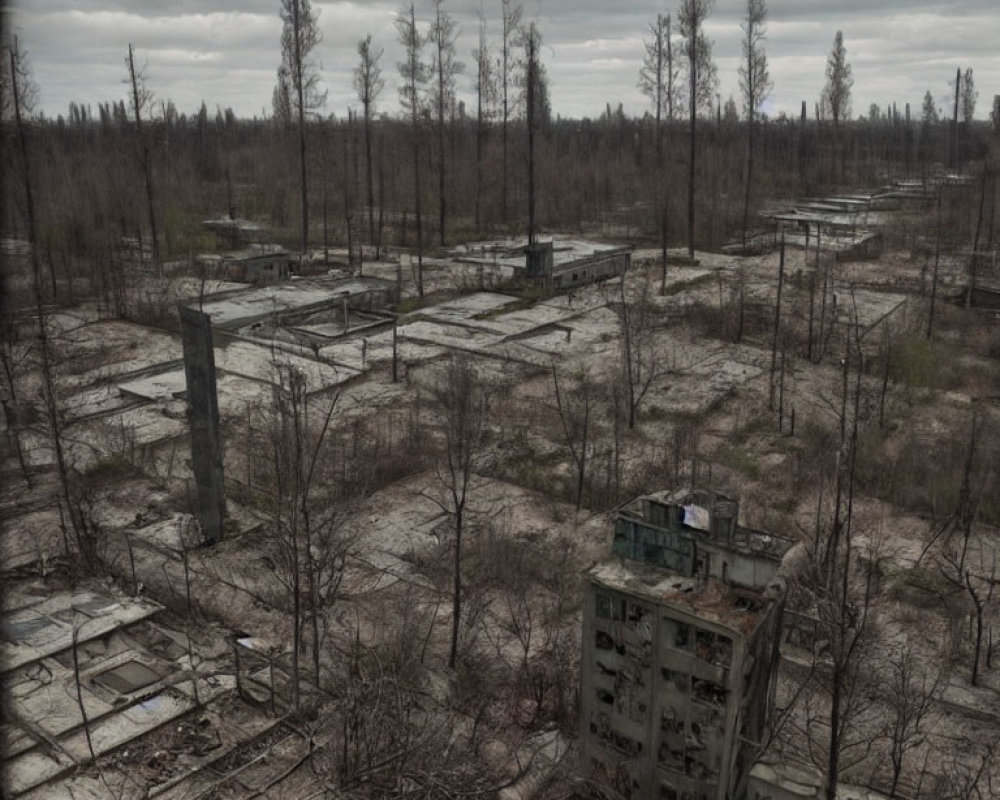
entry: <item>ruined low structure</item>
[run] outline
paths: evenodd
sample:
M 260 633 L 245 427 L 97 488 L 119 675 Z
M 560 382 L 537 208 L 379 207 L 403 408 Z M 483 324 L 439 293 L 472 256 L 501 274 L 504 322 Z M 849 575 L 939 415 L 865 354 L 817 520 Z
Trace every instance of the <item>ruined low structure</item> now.
M 22 800 L 72 800 L 113 797 L 123 800 L 157 797 L 163 800 L 214 796 L 217 791 L 233 797 L 249 797 L 256 787 L 286 770 L 285 762 L 271 754 L 277 748 L 293 762 L 310 752 L 312 745 L 283 724 L 280 703 L 286 695 L 278 669 L 268 668 L 279 659 L 268 647 L 266 657 L 236 659 L 223 630 L 203 624 L 196 633 L 176 627 L 178 619 L 165 616 L 163 606 L 146 598 L 127 596 L 102 582 L 85 582 L 71 590 L 58 578 L 19 578 L 6 573 L 4 598 L 0 598 L 0 680 L 4 695 L 0 765 L 0 797 Z M 263 686 L 254 697 L 247 685 Z M 136 546 L 149 552 L 140 535 Z M 261 777 L 261 768 L 270 770 L 270 776 Z M 251 779 L 247 767 L 253 765 L 256 771 Z
M 587 757 L 611 776 L 623 769 L 628 775 L 633 798 L 653 800 L 737 800 L 746 796 L 750 771 L 761 749 L 773 703 L 784 594 L 778 570 L 791 542 L 738 525 L 738 502 L 710 491 L 690 491 L 643 496 L 620 509 L 614 518 L 612 556 L 587 572 L 581 667 L 581 740 Z
M 248 220 L 236 218 L 231 215 L 204 220 L 203 225 L 206 229 L 216 234 L 222 242 L 232 247 L 236 247 L 258 243 L 264 232 L 262 226 Z
M 203 538 L 206 543 L 214 544 L 222 540 L 226 510 L 222 438 L 219 418 L 217 384 L 211 321 L 209 315 L 180 303 L 178 307 L 179 317 L 181 322 L 185 380 L 189 412 L 192 467 L 197 500 L 196 505 Z
M 272 283 L 287 280 L 294 271 L 298 260 L 295 255 L 279 247 L 256 246 L 247 251 L 230 254 L 222 259 L 219 276 L 232 280 L 253 283 Z
M 248 248 L 234 251 L 221 255 L 199 255 L 197 261 L 200 270 L 209 278 L 254 284 L 272 284 L 284 281 L 297 272 L 299 264 L 299 256 L 276 244 L 251 244 Z
M 218 693 L 218 681 L 201 680 L 195 690 L 184 637 L 150 621 L 162 608 L 152 601 L 117 597 L 95 591 L 56 592 L 49 596 L 20 593 L 15 586 L 0 615 L 0 674 L 5 698 L 2 797 L 50 798 L 60 796 L 54 785 L 89 764 L 93 755 L 100 756 L 181 716 Z
M 597 243 L 589 241 L 555 237 L 548 239 L 540 239 L 529 245 L 524 238 L 469 244 L 457 249 L 453 255 L 461 262 L 511 271 L 514 277 L 536 282 L 553 291 L 557 292 L 623 275 L 631 265 L 631 247 Z

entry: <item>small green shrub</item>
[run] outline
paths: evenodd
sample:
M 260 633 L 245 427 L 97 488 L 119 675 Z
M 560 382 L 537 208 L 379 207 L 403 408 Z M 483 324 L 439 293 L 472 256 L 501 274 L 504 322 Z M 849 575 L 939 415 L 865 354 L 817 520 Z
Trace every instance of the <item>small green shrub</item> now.
M 892 379 L 911 387 L 931 387 L 939 384 L 939 367 L 938 356 L 934 344 L 921 336 L 911 334 L 898 339 L 892 349 L 890 369 Z
M 124 455 L 117 454 L 104 457 L 100 459 L 86 471 L 85 476 L 88 480 L 98 483 L 108 482 L 125 479 L 133 476 L 136 472 L 135 468 Z
M 753 479 L 759 478 L 761 470 L 760 464 L 750 456 L 743 451 L 728 447 L 722 449 L 717 453 L 715 458 L 717 462 L 726 467 L 743 473 Z
M 714 280 L 715 278 L 714 274 L 709 273 L 692 278 L 678 281 L 673 283 L 669 283 L 669 272 L 668 275 L 668 284 L 663 294 L 665 296 L 673 296 L 683 292 L 692 290 L 700 287 Z

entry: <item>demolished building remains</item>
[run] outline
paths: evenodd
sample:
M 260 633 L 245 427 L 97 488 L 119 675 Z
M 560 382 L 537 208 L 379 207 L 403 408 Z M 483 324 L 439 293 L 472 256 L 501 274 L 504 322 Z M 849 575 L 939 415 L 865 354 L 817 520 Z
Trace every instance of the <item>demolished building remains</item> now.
M 548 289 L 557 292 L 623 275 L 631 265 L 631 246 L 619 246 L 565 238 L 552 238 L 536 241 L 530 247 L 524 238 L 466 244 L 452 252 L 457 262 L 491 268 L 495 271 L 509 269 L 515 278 L 536 282 Z
M 628 774 L 633 798 L 656 800 L 721 800 L 744 797 L 751 769 L 760 752 L 773 702 L 785 587 L 777 572 L 791 542 L 738 525 L 738 502 L 712 492 L 692 491 L 644 496 L 621 508 L 613 519 L 613 556 L 588 571 L 584 611 L 580 689 L 581 737 L 586 756 L 612 776 L 621 768 Z

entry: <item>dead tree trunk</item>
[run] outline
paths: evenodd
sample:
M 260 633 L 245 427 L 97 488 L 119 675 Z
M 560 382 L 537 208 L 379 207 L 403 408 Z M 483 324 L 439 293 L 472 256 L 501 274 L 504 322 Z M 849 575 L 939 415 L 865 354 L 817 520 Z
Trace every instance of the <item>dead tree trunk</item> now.
M 17 141 L 22 161 L 22 172 L 27 222 L 27 233 L 32 271 L 32 285 L 37 323 L 43 399 L 53 439 L 62 500 L 68 514 L 80 554 L 88 571 L 95 572 L 98 562 L 94 531 L 85 525 L 78 505 L 71 495 L 70 471 L 64 454 L 61 416 L 57 401 L 53 376 L 51 349 L 44 310 L 44 300 L 42 292 L 42 276 L 32 180 L 25 128 L 22 117 L 19 81 L 21 65 L 16 38 L 13 47 L 9 49 L 11 70 L 11 98 L 14 106 Z
M 969 265 L 969 287 L 966 297 L 966 308 L 971 307 L 972 295 L 976 285 L 977 256 L 982 228 L 987 184 L 990 177 L 990 169 L 984 166 L 978 210 L 977 220 Z
M 300 174 L 302 219 L 301 248 L 302 256 L 305 257 L 308 247 L 309 215 L 307 181 L 305 114 L 305 80 L 303 74 L 305 67 L 304 61 L 305 57 L 302 39 L 302 21 L 300 17 L 300 6 L 297 0 L 292 3 L 293 15 L 293 29 L 295 62 L 294 66 L 296 75 L 295 86 L 298 96 L 297 111 L 298 121 Z
M 535 213 L 535 147 L 534 134 L 535 120 L 537 60 L 536 46 L 536 36 L 533 22 L 528 33 L 527 50 L 527 74 L 526 79 L 528 151 L 528 241 L 529 247 L 535 243 L 536 236 Z
M 142 80 L 141 75 L 137 75 L 134 64 L 133 46 L 129 43 L 128 56 L 128 61 L 138 142 L 145 181 L 148 214 L 151 231 L 152 243 L 152 253 L 154 268 L 159 272 L 160 264 L 160 253 L 154 201 L 154 190 L 151 161 L 149 149 L 143 134 L 141 111 L 148 101 L 149 97 L 141 86 Z
M 978 686 L 979 666 L 983 635 L 983 619 L 985 603 L 974 588 L 969 571 L 965 571 L 965 578 L 966 587 L 973 605 L 975 622 L 975 635 L 970 680 L 972 687 Z
M 97 760 L 91 734 L 90 723 L 83 700 L 82 691 L 82 684 L 78 654 L 79 626 L 74 626 L 72 632 L 72 655 L 77 704 L 81 717 L 91 763 L 95 764 Z
M 942 232 L 942 203 L 943 187 L 939 187 L 938 191 L 937 206 L 937 223 L 934 267 L 933 271 L 930 303 L 926 336 L 929 341 L 932 337 L 939 270 Z
M 780 334 L 781 306 L 785 258 L 785 243 L 784 236 L 782 236 L 780 247 L 778 282 L 774 323 L 769 381 L 769 409 L 774 411 L 775 394 L 776 390 L 775 379 L 777 362 L 778 344 Z
M 563 394 L 560 388 L 557 369 L 553 364 L 552 372 L 557 408 L 566 442 L 577 471 L 576 490 L 576 510 L 579 511 L 582 505 L 582 497 L 585 481 L 590 414 L 590 387 L 582 381 L 579 386 L 582 397 L 582 411 L 578 406 L 575 410 L 578 414 L 574 414 L 568 403 L 563 401 Z

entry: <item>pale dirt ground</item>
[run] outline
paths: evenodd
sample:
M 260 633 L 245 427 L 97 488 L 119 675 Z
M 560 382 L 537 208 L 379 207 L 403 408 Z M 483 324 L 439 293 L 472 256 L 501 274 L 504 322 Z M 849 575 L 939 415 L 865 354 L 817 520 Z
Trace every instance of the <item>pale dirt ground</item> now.
M 467 351 L 520 415 L 484 467 L 522 459 L 536 468 L 520 472 L 527 486 L 485 478 L 473 482 L 469 530 L 502 531 L 527 543 L 570 541 L 571 567 L 577 573 L 606 553 L 610 537 L 607 514 L 572 511 L 573 475 L 554 404 L 551 371 L 554 365 L 566 384 L 583 373 L 596 385 L 618 380 L 619 336 L 617 281 L 504 313 L 502 298 L 427 306 L 399 327 L 400 383 L 390 382 L 391 332 L 375 333 L 328 346 L 321 354 L 339 366 L 312 364 L 311 383 L 328 390 L 312 398 L 310 416 L 316 420 L 339 392 L 333 425 L 345 427 L 373 415 L 416 414 L 421 425 L 432 431 L 436 420 L 427 407 L 427 391 L 437 381 L 437 363 L 450 352 Z M 817 498 L 816 468 L 801 438 L 806 425 L 836 427 L 839 408 L 841 345 L 832 344 L 819 365 L 797 354 L 787 359 L 784 404 L 796 413 L 797 436 L 777 432 L 776 415 L 768 410 L 771 328 L 750 331 L 739 345 L 698 320 L 699 310 L 728 304 L 738 271 L 746 273 L 746 298 L 773 308 L 778 254 L 744 259 L 699 253 L 699 267 L 669 267 L 667 296 L 658 296 L 659 270 L 651 269 L 652 298 L 661 316 L 652 338 L 657 373 L 642 406 L 638 430 L 622 434 L 623 483 L 659 489 L 690 481 L 692 473 L 741 498 L 744 523 L 792 538 L 812 538 Z M 112 534 L 135 524 L 136 512 L 158 521 L 135 529 L 137 566 L 151 594 L 178 598 L 181 564 L 167 551 L 186 510 L 184 481 L 188 456 L 179 401 L 163 398 L 135 407 L 116 390 L 120 376 L 181 357 L 176 335 L 128 323 L 100 320 L 86 307 L 52 318 L 60 355 L 57 384 L 67 398 L 71 460 L 81 468 L 149 442 L 151 478 L 103 489 L 99 515 Z M 438 504 L 442 487 L 432 471 L 385 486 L 362 502 L 343 524 L 359 537 L 345 586 L 348 598 L 330 613 L 330 629 L 348 632 L 355 626 L 372 639 L 386 635 L 386 617 L 401 599 L 433 613 L 432 649 L 442 658 L 449 628 L 447 589 L 440 581 L 440 562 L 447 563 L 447 518 Z M 228 624 L 277 643 L 289 641 L 286 617 L 260 600 L 280 601 L 280 588 L 261 558 L 254 514 L 240 510 L 240 528 L 251 532 L 192 556 L 194 582 L 204 610 Z M 885 652 L 905 641 L 928 652 L 952 624 L 939 609 L 916 605 L 910 593 L 892 591 L 896 574 L 913 569 L 932 528 L 926 517 L 873 498 L 857 497 L 857 542 L 877 539 L 890 571 L 877 605 Z M 1000 397 L 996 360 L 968 344 L 953 307 L 941 311 L 940 339 L 961 348 L 953 387 L 929 391 L 890 382 L 887 412 L 894 421 L 881 447 L 889 457 L 907 432 L 923 436 L 931 459 L 937 442 L 964 429 L 973 397 Z M 847 297 L 862 324 L 920 328 L 926 315 L 926 258 L 891 252 L 877 262 L 837 265 L 836 290 L 842 328 Z M 983 687 L 969 688 L 965 658 L 949 675 L 948 704 L 935 716 L 930 772 L 956 753 L 972 757 L 968 743 L 996 739 L 1000 731 L 996 718 L 971 722 L 961 709 L 997 710 L 1000 685 L 993 670 L 983 670 Z M 230 468 L 238 475 L 256 455 L 240 445 L 245 427 L 270 401 L 266 347 L 243 358 L 242 342 L 230 351 L 232 374 L 220 376 L 220 400 Z M 64 549 L 57 515 L 49 505 L 53 483 L 41 475 L 34 490 L 10 486 L 4 491 L 3 554 L 23 563 L 42 552 L 52 559 Z M 809 299 L 805 287 L 815 255 L 788 251 L 783 306 L 788 324 L 801 331 Z M 478 272 L 428 263 L 425 279 L 428 292 L 480 287 Z M 608 448 L 611 426 L 606 401 L 595 404 L 594 441 Z M 43 438 L 29 431 L 23 438 L 33 465 L 53 461 Z M 677 431 L 694 423 L 698 450 L 686 446 L 674 475 Z M 800 728 L 781 744 L 787 753 L 805 757 L 803 717 L 798 711 Z M 882 379 L 866 375 L 864 408 L 875 414 Z M 883 762 L 881 744 L 851 777 L 865 778 Z M 957 265 L 947 262 L 941 284 L 949 289 L 961 279 Z M 798 681 L 791 670 L 782 680 L 779 697 L 791 697 Z M 638 296 L 642 269 L 626 278 L 626 296 Z M 367 265 L 366 273 L 395 278 L 395 265 Z M 121 567 L 124 555 L 121 538 L 112 535 L 111 558 Z M 661 464 L 658 481 L 643 485 L 650 463 Z M 157 294 L 174 296 L 197 285 L 156 288 Z M 996 426 L 996 409 L 987 404 L 983 413 Z M 404 292 L 412 292 L 412 275 L 404 269 Z M 882 331 L 876 326 L 867 341 L 878 343 Z M 866 722 L 875 738 L 880 722 Z M 995 599 L 986 614 L 996 620 Z

